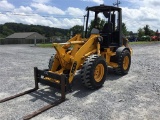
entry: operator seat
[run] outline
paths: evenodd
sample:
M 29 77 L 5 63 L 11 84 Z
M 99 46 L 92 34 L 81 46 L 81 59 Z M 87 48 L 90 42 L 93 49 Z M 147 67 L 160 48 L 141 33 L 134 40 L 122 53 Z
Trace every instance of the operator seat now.
M 99 29 L 95 28 L 94 27 L 91 31 L 91 34 L 99 34 Z
M 105 33 L 103 34 L 107 33 L 111 33 L 113 30 L 113 26 L 112 22 L 108 22 L 110 23 L 105 23 L 104 27 L 102 29 L 102 33 Z
M 108 22 L 110 23 L 105 23 L 105 24 L 102 30 L 101 35 L 103 38 L 103 43 L 101 44 L 101 48 L 104 48 L 109 47 L 110 42 L 111 44 L 112 38 L 113 26 L 112 22 Z

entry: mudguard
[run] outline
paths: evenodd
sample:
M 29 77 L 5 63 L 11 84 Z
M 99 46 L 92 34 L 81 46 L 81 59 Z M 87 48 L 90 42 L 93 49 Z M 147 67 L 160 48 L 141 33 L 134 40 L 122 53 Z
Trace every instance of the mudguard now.
M 127 50 L 131 53 L 130 49 L 126 47 L 122 46 L 123 47 L 119 47 L 116 51 L 116 55 L 117 57 L 123 52 L 121 51 Z

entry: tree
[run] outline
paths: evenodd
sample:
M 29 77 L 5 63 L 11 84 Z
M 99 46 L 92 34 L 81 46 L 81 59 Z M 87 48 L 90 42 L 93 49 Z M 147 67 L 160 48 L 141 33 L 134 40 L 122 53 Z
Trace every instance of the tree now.
M 77 25 L 73 26 L 72 29 L 71 27 L 69 31 L 71 32 L 72 31 L 74 36 L 76 34 L 82 33 L 83 29 L 83 26 Z
M 150 31 L 150 36 L 152 36 L 156 35 L 155 31 L 151 30 Z
M 125 23 L 122 23 L 122 32 L 126 37 L 128 34 L 127 28 L 125 24 Z
M 138 37 L 141 38 L 143 36 L 152 36 L 156 35 L 156 32 L 150 29 L 149 25 L 145 25 L 143 28 L 139 28 L 138 31 Z
M 98 17 L 97 19 L 97 23 L 100 30 L 102 30 L 105 23 L 105 20 Z M 122 31 L 124 35 L 128 35 L 127 27 L 126 27 L 125 23 L 122 23 Z M 94 25 L 94 20 L 92 20 L 90 25 L 88 29 L 89 33 L 95 26 Z
M 102 30 L 103 27 L 105 23 L 105 20 L 98 17 L 97 18 L 97 25 L 100 30 Z M 94 20 L 91 20 L 90 26 L 88 28 L 89 34 L 94 27 L 95 27 Z
M 0 35 L 1 37 L 5 37 L 15 32 L 37 32 L 44 35 L 49 38 L 55 35 L 55 33 L 59 32 L 59 34 L 60 32 L 62 36 L 66 36 L 69 30 L 67 29 L 55 28 L 46 26 L 36 25 L 27 25 L 20 23 L 6 23 L 1 25 L 0 26 Z
M 150 36 L 151 35 L 151 31 L 149 25 L 145 25 L 147 26 L 144 26 L 143 30 L 144 29 L 145 36 L 146 35 Z
M 145 33 L 144 29 L 140 28 L 138 30 L 138 37 L 140 38 L 145 35 Z
M 14 33 L 15 32 L 11 29 L 9 29 L 5 24 L 2 28 L 2 34 L 5 36 L 7 36 Z
M 55 32 L 55 36 L 63 36 L 62 33 L 58 32 Z
M 34 26 L 30 28 L 30 31 L 33 32 L 37 32 L 41 34 L 44 34 L 43 30 L 39 27 Z
M 157 28 L 156 33 L 159 33 L 158 29 Z
M 128 31 L 128 34 L 131 36 L 133 36 L 133 32 L 132 31 Z
M 159 33 L 158 28 L 155 34 L 158 38 L 159 34 Z

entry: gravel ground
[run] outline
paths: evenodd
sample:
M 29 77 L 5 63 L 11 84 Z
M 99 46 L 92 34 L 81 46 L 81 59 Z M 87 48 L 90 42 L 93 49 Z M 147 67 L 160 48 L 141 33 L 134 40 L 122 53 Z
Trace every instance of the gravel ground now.
M 80 80 L 79 73 L 75 76 L 75 83 L 73 87 L 73 92 L 67 94 L 67 100 L 61 104 L 44 112 L 41 114 L 33 118 L 33 120 L 159 120 L 160 118 L 160 53 L 160 43 L 156 42 L 156 43 L 141 45 L 132 45 L 133 50 L 132 63 L 131 68 L 128 75 L 122 76 L 115 75 L 111 69 L 109 72 L 103 87 L 95 91 L 89 90 L 83 87 Z M 30 47 L 30 45 L 0 45 L 0 62 L 1 60 L 0 69 L 0 99 L 23 91 L 34 87 L 33 67 L 37 66 L 40 69 L 45 69 L 48 65 L 48 61 L 50 57 L 55 51 L 51 48 L 45 48 Z M 56 90 L 47 86 L 40 85 L 41 89 L 36 92 L 14 99 L 4 103 L 0 103 L 0 120 L 22 120 L 22 117 L 42 107 L 55 100 L 59 94 Z

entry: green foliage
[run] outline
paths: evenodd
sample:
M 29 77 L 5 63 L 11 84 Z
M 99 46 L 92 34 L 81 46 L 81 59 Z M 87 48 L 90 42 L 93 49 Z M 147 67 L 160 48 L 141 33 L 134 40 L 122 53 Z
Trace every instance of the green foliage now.
M 140 39 L 144 36 L 154 36 L 156 34 L 155 31 L 151 30 L 149 26 L 150 25 L 146 25 L 142 28 L 139 28 L 138 31 L 138 36 Z
M 44 26 L 38 25 L 28 25 L 20 23 L 6 23 L 2 25 L 0 25 L 0 37 L 7 37 L 7 36 L 12 34 L 16 32 L 37 32 L 45 36 L 45 37 L 49 37 L 48 38 L 56 35 L 56 33 L 60 33 L 61 36 L 66 36 L 69 30 L 67 29 L 56 28 Z
M 145 35 L 150 35 L 150 29 L 149 25 L 145 25 L 147 26 L 143 26 L 145 27 L 143 28 L 145 33 Z
M 159 41 L 149 41 L 151 42 L 145 41 L 139 41 L 137 42 L 130 42 L 130 45 L 134 45 L 147 44 L 151 44 L 160 43 Z
M 150 31 L 150 35 L 152 36 L 156 35 L 155 31 L 151 30 Z
M 128 31 L 128 33 L 129 35 L 133 35 L 133 31 Z
M 37 26 L 32 26 L 30 29 L 31 32 L 35 32 L 35 31 L 41 34 L 44 34 L 45 33 L 43 29 L 41 27 Z
M 122 23 L 122 33 L 126 36 L 127 36 L 129 32 L 128 33 L 127 28 L 125 24 L 126 23 Z
M 44 48 L 52 47 L 53 46 L 52 43 L 48 43 L 50 44 L 39 44 L 36 46 Z
M 73 26 L 72 29 L 71 27 L 69 31 L 71 32 L 72 31 L 74 36 L 76 34 L 82 33 L 83 29 L 83 26 L 77 25 Z
M 140 40 L 141 41 L 151 41 L 151 37 L 147 35 L 148 36 L 142 36 Z
M 5 26 L 2 26 L 0 31 L 2 32 L 0 33 L 2 37 L 3 36 L 7 36 L 15 32 L 11 29 L 7 27 L 9 26 L 3 25 Z
M 157 28 L 155 35 L 158 37 L 159 37 L 159 32 Z
M 1 34 L 0 33 L 0 38 L 5 38 L 5 35 Z
M 95 26 L 97 26 L 99 30 L 103 30 L 102 29 L 105 23 L 105 20 L 98 17 L 97 20 L 97 25 Z M 94 27 L 95 27 L 94 22 L 94 20 L 91 20 L 90 26 L 88 28 L 89 34 Z
M 97 19 L 97 23 L 99 30 L 102 30 L 105 23 L 105 20 L 98 17 Z M 125 23 L 122 23 L 122 31 L 125 36 L 128 35 L 127 27 L 126 27 Z M 94 20 L 92 20 L 90 25 L 88 29 L 89 33 L 95 26 L 94 25 Z
M 140 38 L 145 35 L 145 33 L 144 29 L 140 28 L 138 30 L 138 37 Z

